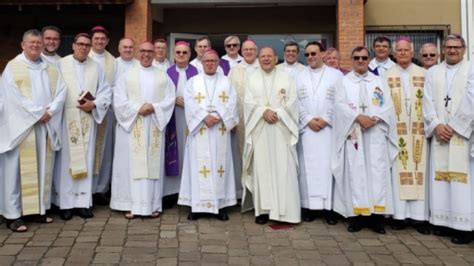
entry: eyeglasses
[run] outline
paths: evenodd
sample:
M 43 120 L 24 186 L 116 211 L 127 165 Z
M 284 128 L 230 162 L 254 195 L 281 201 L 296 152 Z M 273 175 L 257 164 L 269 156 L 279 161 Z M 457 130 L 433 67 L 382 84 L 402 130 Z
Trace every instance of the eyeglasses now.
M 78 42 L 74 44 L 79 47 L 83 47 L 87 48 L 91 46 L 91 44 L 90 43 L 86 43 Z
M 176 51 L 175 53 L 179 55 L 182 55 L 180 54 L 185 55 L 189 53 L 186 51 Z
M 433 53 L 429 53 L 431 54 L 422 54 L 422 57 L 426 58 L 429 57 L 434 57 L 437 55 Z
M 464 46 L 445 46 L 444 48 L 447 50 L 451 50 L 452 49 L 458 50 L 464 48 Z
M 238 44 L 226 44 L 225 47 L 228 48 L 238 47 L 240 45 Z
M 140 49 L 139 52 L 142 53 L 154 53 L 154 50 L 150 50 Z
M 304 53 L 304 56 L 307 57 L 312 56 L 316 56 L 317 54 L 317 52 L 313 52 L 309 53 Z
M 356 61 L 363 60 L 361 61 L 366 61 L 368 60 L 368 56 L 353 56 L 353 60 Z

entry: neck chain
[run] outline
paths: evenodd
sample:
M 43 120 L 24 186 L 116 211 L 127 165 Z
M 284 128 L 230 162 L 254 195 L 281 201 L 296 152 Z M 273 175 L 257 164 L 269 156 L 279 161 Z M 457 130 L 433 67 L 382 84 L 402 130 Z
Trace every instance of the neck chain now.
M 324 66 L 321 68 L 323 68 L 317 84 L 315 88 L 314 86 L 315 82 L 314 81 L 313 72 L 311 68 L 310 70 L 311 84 L 313 93 L 313 97 L 315 95 L 321 83 L 325 70 Z
M 271 94 L 272 96 L 271 91 L 273 87 L 275 78 L 276 72 L 275 70 L 271 70 L 273 71 L 272 80 L 270 87 L 271 88 L 268 88 L 266 82 L 265 77 L 263 73 L 264 73 L 263 69 L 261 73 L 262 74 L 262 78 L 265 91 L 265 94 L 267 102 L 266 105 L 267 107 L 270 106 Z
M 214 112 L 214 106 L 212 105 L 215 94 L 218 77 L 216 72 L 215 76 L 216 74 L 215 78 L 214 76 L 209 76 L 214 79 L 213 85 L 212 88 L 212 94 L 210 94 L 208 88 L 208 84 L 206 76 L 204 78 L 205 83 L 206 95 L 209 100 L 209 108 L 208 112 Z

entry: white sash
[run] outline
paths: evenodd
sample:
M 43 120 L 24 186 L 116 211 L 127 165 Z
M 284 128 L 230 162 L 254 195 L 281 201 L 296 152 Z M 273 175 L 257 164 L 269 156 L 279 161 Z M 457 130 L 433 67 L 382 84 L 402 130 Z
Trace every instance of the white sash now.
M 454 135 L 448 144 L 438 142 L 436 138 L 432 138 L 435 142 L 433 146 L 435 159 L 435 181 L 458 182 L 468 184 L 468 161 L 465 156 L 469 153 L 468 141 L 456 133 Z M 441 66 L 436 68 L 434 73 L 433 88 L 433 92 L 438 118 L 441 123 L 447 124 L 449 118 L 449 114 L 454 114 L 458 107 L 463 96 L 465 95 L 468 77 L 469 66 L 469 62 L 463 61 L 457 72 L 453 78 L 451 93 L 452 103 L 446 107 L 444 99 L 446 96 L 445 86 L 446 82 L 446 68 Z
M 134 179 L 159 179 L 161 174 L 161 146 L 162 132 L 150 120 L 149 128 L 145 128 L 145 117 L 138 115 L 130 134 L 129 135 L 131 147 L 130 154 L 130 165 L 131 177 Z M 140 65 L 135 65 L 130 69 L 126 83 L 127 93 L 131 101 L 137 103 L 141 104 L 145 103 L 141 94 L 140 79 Z M 155 103 L 163 99 L 167 81 L 166 76 L 157 69 L 154 69 L 154 73 L 153 88 L 147 88 L 153 90 L 152 102 Z M 145 138 L 148 134 L 148 139 Z
M 67 95 L 65 105 L 65 114 L 69 148 L 70 166 L 70 173 L 73 179 L 79 179 L 87 177 L 87 148 L 89 143 L 91 127 L 94 122 L 91 114 L 83 111 L 77 108 L 78 102 L 78 83 L 77 76 L 74 65 L 74 57 L 71 55 L 64 58 L 60 61 L 62 75 L 67 87 Z M 88 90 L 95 98 L 98 79 L 98 65 L 90 57 L 85 62 L 85 73 L 84 90 Z
M 399 196 L 401 200 L 424 200 L 425 191 L 427 142 L 425 139 L 422 108 L 423 89 L 425 77 L 425 71 L 420 67 L 413 65 L 410 73 L 411 93 L 409 97 L 411 98 L 410 114 L 408 114 L 406 107 L 406 97 L 401 78 L 402 75 L 397 67 L 393 67 L 386 71 L 384 75 L 390 88 L 393 102 L 397 117 L 397 125 L 399 153 L 397 157 L 397 167 L 395 168 L 397 172 L 399 187 Z
M 224 192 L 225 181 L 227 161 L 227 141 L 230 130 L 227 130 L 222 122 L 213 127 L 218 127 L 218 131 L 215 135 L 215 142 L 212 142 L 208 127 L 204 123 L 198 134 L 194 136 L 196 147 L 194 155 L 197 160 L 199 180 L 200 198 L 203 201 L 215 200 L 217 198 L 221 199 L 225 197 Z M 203 75 L 199 75 L 193 78 L 194 97 L 203 110 L 207 110 L 211 106 L 215 106 L 219 102 L 225 105 L 228 101 L 229 87 L 221 87 L 219 81 L 219 74 L 217 74 L 217 80 L 214 95 L 214 99 L 209 99 L 206 90 L 206 86 Z M 211 145 L 216 147 L 216 165 L 212 165 Z M 198 96 L 205 96 L 203 98 Z

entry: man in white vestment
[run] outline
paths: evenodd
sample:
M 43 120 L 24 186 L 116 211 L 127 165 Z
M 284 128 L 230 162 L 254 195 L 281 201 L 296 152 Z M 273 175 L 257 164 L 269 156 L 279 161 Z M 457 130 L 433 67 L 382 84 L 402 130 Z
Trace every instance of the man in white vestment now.
M 47 26 L 43 27 L 42 31 L 44 46 L 42 53 L 42 57 L 49 63 L 56 64 L 61 58 L 62 57 L 57 54 L 57 51 L 60 45 L 61 39 L 61 32 L 59 28 L 55 26 Z
M 188 135 L 188 129 L 186 125 L 186 121 L 184 107 L 184 91 L 188 80 L 198 74 L 198 70 L 193 66 L 188 63 L 191 55 L 191 48 L 189 43 L 184 41 L 179 41 L 175 44 L 174 53 L 175 64 L 170 67 L 166 72 L 171 79 L 176 88 L 176 99 L 174 111 L 166 130 L 165 151 L 165 169 L 164 190 L 163 207 L 164 209 L 173 207 L 177 203 L 181 180 L 186 139 Z
M 98 127 L 106 115 L 111 102 L 112 92 L 103 69 L 99 64 L 88 56 L 91 48 L 91 36 L 86 33 L 76 34 L 72 47 L 74 53 L 60 60 L 59 64 L 62 76 L 67 87 L 67 91 L 61 139 L 62 146 L 54 175 L 53 203 L 60 208 L 60 219 L 69 220 L 75 214 L 83 218 L 92 218 L 92 188 L 94 169 L 96 138 Z
M 305 67 L 304 65 L 298 62 L 300 50 L 299 44 L 297 42 L 291 41 L 284 44 L 284 62 L 280 64 L 277 65 L 277 68 L 285 71 L 288 73 L 295 79 L 298 75 Z
M 168 50 L 167 41 L 164 39 L 159 39 L 155 40 L 154 45 L 155 52 L 153 61 L 153 65 L 159 69 L 160 70 L 166 72 L 167 70 L 171 65 L 171 64 L 167 57 L 167 48 Z
M 341 57 L 339 52 L 336 48 L 332 47 L 331 47 L 327 49 L 323 59 L 325 64 L 330 67 L 332 67 L 339 70 L 340 71 L 345 75 L 351 71 L 348 70 L 340 67 L 340 61 Z
M 138 60 L 134 58 L 135 53 L 134 48 L 135 50 L 134 45 L 135 45 L 133 40 L 129 38 L 122 38 L 119 42 L 118 48 L 119 54 L 120 56 L 116 58 L 117 66 L 115 77 L 116 82 L 120 77 L 121 75 L 125 74 L 127 70 L 136 64 L 140 63 L 139 62 Z
M 4 157 L 4 164 L 1 169 L 2 183 L 0 196 L 3 203 L 3 215 L 7 220 L 7 226 L 14 232 L 24 232 L 28 230 L 23 221 L 27 220 L 44 223 L 51 223 L 53 219 L 46 216 L 46 212 L 50 207 L 52 176 L 54 161 L 54 152 L 61 148 L 61 119 L 66 93 L 64 84 L 61 79 L 59 71 L 54 64 L 48 64 L 41 56 L 43 45 L 42 34 L 37 30 L 29 30 L 24 33 L 21 45 L 23 52 L 8 63 L 2 76 L 2 94 L 3 100 L 0 124 L 1 135 L 0 144 L 0 152 Z
M 305 55 L 308 65 L 297 77 L 296 82 L 297 93 L 299 104 L 299 140 L 298 147 L 299 171 L 298 175 L 302 210 L 302 219 L 308 222 L 313 221 L 321 211 L 328 224 L 333 225 L 338 223 L 336 215 L 332 211 L 333 179 L 331 165 L 332 129 L 333 95 L 335 83 L 344 75 L 336 69 L 326 66 L 323 61 L 325 50 L 324 46 L 318 42 L 309 42 L 305 48 Z
M 248 79 L 248 84 L 245 94 L 244 106 L 245 128 L 245 142 L 243 160 L 243 171 L 242 175 L 244 190 L 242 202 L 242 210 L 246 211 L 255 208 L 256 224 L 264 224 L 270 220 L 292 223 L 299 223 L 301 219 L 300 198 L 297 173 L 297 154 L 296 145 L 298 141 L 298 104 L 294 80 L 288 73 L 275 67 L 278 59 L 272 47 L 263 47 L 259 53 L 259 61 L 261 68 L 255 71 Z
M 0 139 L 2 139 L 6 138 L 5 131 L 7 130 L 1 130 L 4 126 L 6 122 L 6 118 L 4 110 L 4 102 L 3 91 L 2 78 L 0 74 Z M 4 159 L 5 155 L 2 153 L 0 153 L 0 183 L 3 188 L 4 184 L 5 176 Z M 4 224 L 5 220 L 3 216 L 4 198 L 0 196 L 0 224 Z
M 424 43 L 420 49 L 419 58 L 422 64 L 422 67 L 428 70 L 431 67 L 437 64 L 440 56 L 436 44 L 432 43 Z
M 245 127 L 243 107 L 244 97 L 248 81 L 248 77 L 260 68 L 259 61 L 257 60 L 258 48 L 255 42 L 251 39 L 247 39 L 242 44 L 241 52 L 243 56 L 243 61 L 232 68 L 228 75 L 232 84 L 236 90 L 237 98 L 237 108 L 239 116 L 239 123 L 233 131 L 232 134 L 232 148 L 236 181 L 236 194 L 239 199 L 242 197 L 242 159 L 245 135 Z
M 197 68 L 199 73 L 202 73 L 203 71 L 202 57 L 205 51 L 212 48 L 212 45 L 210 40 L 208 36 L 203 36 L 196 39 L 194 49 L 197 55 L 190 63 L 192 65 Z M 224 70 L 218 65 L 217 71 L 220 73 L 224 74 Z
M 231 68 L 243 61 L 243 57 L 239 55 L 240 45 L 240 41 L 239 37 L 234 35 L 229 35 L 231 36 L 226 37 L 224 41 L 225 52 L 227 53 L 220 58 L 228 61 L 229 65 L 230 69 Z
M 394 201 L 394 214 L 391 228 L 395 230 L 402 230 L 408 225 L 413 225 L 419 233 L 430 234 L 429 217 L 428 199 L 427 156 L 427 142 L 424 131 L 422 106 L 423 90 L 426 70 L 412 63 L 412 59 L 414 55 L 414 46 L 410 39 L 402 36 L 398 38 L 394 44 L 394 52 L 397 64 L 386 71 L 384 77 L 390 91 L 396 114 L 399 152 L 396 162 L 393 168 L 394 173 L 392 182 Z
M 101 205 L 108 205 L 110 200 L 108 194 L 110 191 L 110 187 L 113 156 L 114 154 L 114 130 L 116 122 L 112 108 L 110 108 L 108 113 L 102 122 L 98 125 L 96 143 L 96 155 L 94 165 L 93 196 L 94 200 L 94 204 Z M 97 62 L 105 74 L 108 83 L 111 87 L 113 89 L 116 78 L 117 64 L 114 56 L 106 50 L 106 48 L 109 42 L 109 33 L 103 26 L 96 26 L 91 29 L 92 47 L 89 56 Z
M 442 63 L 432 67 L 427 72 L 424 90 L 423 105 L 423 111 L 426 137 L 431 138 L 429 165 L 430 191 L 430 221 L 435 227 L 433 231 L 435 235 L 441 235 L 452 236 L 451 241 L 456 244 L 468 244 L 472 239 L 472 232 L 474 228 L 474 151 L 473 147 L 474 139 L 472 132 L 474 115 L 473 96 L 474 69 L 471 63 L 463 59 L 466 48 L 466 43 L 460 35 L 454 34 L 447 36 L 443 43 L 443 52 L 445 59 Z
M 391 43 L 390 39 L 384 36 L 380 36 L 374 39 L 372 47 L 376 56 L 370 61 L 369 67 L 369 71 L 378 76 L 382 77 L 385 71 L 392 67 L 395 63 L 391 60 L 389 56 L 391 51 Z
M 204 54 L 202 58 L 204 72 L 192 77 L 187 83 L 184 93 L 185 113 L 189 134 L 185 149 L 185 156 L 178 204 L 192 207 L 187 219 L 192 220 L 199 219 L 202 213 L 216 214 L 217 219 L 225 221 L 229 219 L 225 208 L 236 204 L 235 181 L 231 148 L 231 131 L 239 121 L 236 108 L 236 93 L 228 78 L 224 75 L 217 72 L 219 58 L 216 51 L 209 49 Z
M 353 71 L 343 77 L 336 85 L 334 93 L 333 133 L 334 141 L 332 155 L 332 168 L 335 181 L 334 202 L 334 210 L 349 220 L 348 232 L 358 232 L 364 227 L 371 227 L 377 234 L 385 234 L 384 223 L 384 215 L 393 214 L 392 180 L 391 170 L 398 152 L 395 112 L 389 92 L 381 79 L 368 71 L 368 65 L 369 53 L 366 47 L 358 46 L 352 52 Z
M 152 65 L 154 53 L 154 45 L 149 42 L 143 42 L 139 48 L 139 63 L 132 66 L 125 75 L 120 77 L 115 87 L 113 105 L 117 120 L 115 153 L 113 165 L 113 171 L 112 190 L 110 207 L 114 210 L 126 211 L 125 218 L 132 219 L 137 215 L 157 218 L 162 210 L 162 197 L 163 193 L 165 128 L 172 114 L 175 100 L 174 86 L 170 78 L 163 71 Z

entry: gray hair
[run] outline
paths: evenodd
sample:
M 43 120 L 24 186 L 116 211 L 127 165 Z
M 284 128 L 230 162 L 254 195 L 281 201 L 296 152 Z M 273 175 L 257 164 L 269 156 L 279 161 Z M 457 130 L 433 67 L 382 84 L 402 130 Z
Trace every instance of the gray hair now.
M 426 43 L 421 46 L 419 53 L 421 54 L 424 48 L 432 47 L 436 48 L 437 52 L 438 51 L 437 49 L 437 45 L 433 43 L 429 42 L 430 43 Z
M 239 45 L 240 45 L 241 42 L 240 41 L 239 37 L 234 35 L 229 35 L 231 36 L 226 37 L 224 41 L 224 43 L 225 45 L 232 41 L 232 40 L 236 40 Z
M 31 36 L 38 37 L 40 37 L 42 40 L 42 34 L 39 30 L 35 29 L 31 29 L 29 30 L 28 30 L 23 34 L 22 41 L 26 41 L 27 38 Z
M 459 34 L 453 33 L 454 34 L 449 34 L 443 41 L 443 47 L 445 46 L 447 41 L 452 40 L 457 40 L 461 41 L 462 46 L 465 47 L 466 47 L 466 43 L 463 37 Z

